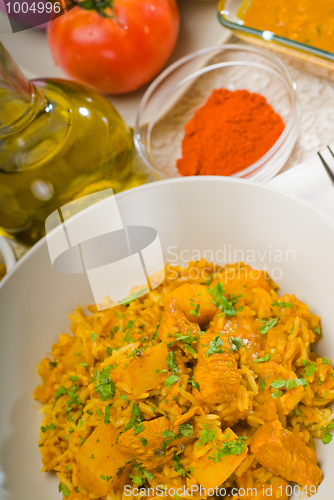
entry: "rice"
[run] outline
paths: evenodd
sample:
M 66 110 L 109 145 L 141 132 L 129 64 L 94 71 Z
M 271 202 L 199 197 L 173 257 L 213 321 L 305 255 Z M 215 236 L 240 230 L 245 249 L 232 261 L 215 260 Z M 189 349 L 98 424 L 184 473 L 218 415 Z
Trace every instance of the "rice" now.
M 192 472 L 218 450 L 218 443 L 224 443 L 225 429 L 229 428 L 238 436 L 244 435 L 247 452 L 243 460 L 222 484 L 226 488 L 248 484 L 249 478 L 256 473 L 256 486 L 271 480 L 273 473 L 259 464 L 249 449 L 249 444 L 255 431 L 271 419 L 270 411 L 261 402 L 265 393 L 270 398 L 273 389 L 263 387 L 264 379 L 270 377 L 264 370 L 265 363 L 250 363 L 249 350 L 254 349 L 253 359 L 268 356 L 278 369 L 288 371 L 293 378 L 306 381 L 301 399 L 283 414 L 279 414 L 281 424 L 296 435 L 308 446 L 314 448 L 314 438 L 323 439 L 326 427 L 332 423 L 334 415 L 329 406 L 334 398 L 333 368 L 327 357 L 318 357 L 311 347 L 321 336 L 320 319 L 292 294 L 278 298 L 276 284 L 264 273 L 259 273 L 257 278 L 250 277 L 251 268 L 241 263 L 220 269 L 202 259 L 196 262 L 190 262 L 187 268 L 167 266 L 165 280 L 157 289 L 129 304 L 99 312 L 92 305 L 84 311 L 79 307 L 71 316 L 71 334 L 63 333 L 52 347 L 52 355 L 41 362 L 38 371 L 44 382 L 35 390 L 34 396 L 42 405 L 43 418 L 39 443 L 44 472 L 56 471 L 63 497 L 71 500 L 140 498 L 146 495 L 144 488 L 136 494 L 125 495 L 124 488 L 111 489 L 106 495 L 98 495 L 83 485 L 77 454 L 94 431 L 102 424 L 106 422 L 120 433 L 131 420 L 134 404 L 138 407 L 144 423 L 163 416 L 175 426 L 190 425 L 194 432 L 183 447 L 175 448 L 173 457 L 148 475 L 145 485 L 154 489 L 159 485 L 171 485 L 175 488 L 201 485 Z M 185 283 L 210 287 L 217 279 L 241 293 L 228 295 L 231 307 L 235 307 L 235 329 L 229 333 L 239 344 L 231 348 L 240 378 L 240 386 L 233 401 L 223 400 L 208 406 L 202 403 L 195 388 L 196 367 L 200 361 L 199 346 L 202 337 L 190 344 L 175 339 L 169 347 L 177 361 L 176 371 L 167 370 L 169 376 L 176 374 L 177 383 L 167 384 L 159 382 L 143 392 L 134 390 L 141 381 L 135 380 L 134 385 L 118 367 L 130 365 L 144 349 L 156 346 L 160 342 L 161 318 L 166 317 L 166 296 Z M 97 388 L 103 369 L 107 369 L 116 389 L 109 399 L 100 398 Z M 277 317 L 277 323 L 262 335 L 258 335 L 258 327 Z M 218 320 L 227 326 L 229 319 L 226 314 Z M 203 499 L 212 496 L 198 493 L 193 495 Z M 203 437 L 211 435 L 216 437 L 203 443 Z M 188 494 L 176 494 L 175 498 L 189 498 Z M 176 465 L 178 456 L 182 463 L 182 470 Z M 209 323 L 202 326 L 203 332 L 210 328 Z M 233 495 L 234 500 L 246 496 Z M 290 306 L 279 307 L 280 302 Z M 132 484 L 129 476 L 126 484 Z M 152 492 L 151 498 L 159 497 Z

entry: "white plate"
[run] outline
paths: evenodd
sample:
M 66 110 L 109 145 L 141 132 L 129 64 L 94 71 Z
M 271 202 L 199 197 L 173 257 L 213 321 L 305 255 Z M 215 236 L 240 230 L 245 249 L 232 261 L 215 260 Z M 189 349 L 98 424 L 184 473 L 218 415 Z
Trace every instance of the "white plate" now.
M 231 32 L 220 25 L 216 13 L 217 1 L 202 2 L 197 0 L 180 0 L 178 4 L 180 9 L 181 21 L 180 35 L 175 49 L 168 63 L 168 65 L 185 55 L 202 48 L 224 43 L 232 36 Z M 40 30 L 30 29 L 11 35 L 7 17 L 0 12 L 0 40 L 29 79 L 45 77 L 52 78 L 67 78 L 60 68 L 55 65 L 47 41 L 46 33 Z M 129 126 L 134 126 L 135 118 L 138 107 L 147 85 L 135 92 L 122 96 L 111 96 L 110 99 Z
M 317 348 L 318 352 L 334 359 L 333 313 L 334 251 L 334 223 L 309 205 L 273 189 L 247 181 L 216 177 L 201 178 L 194 177 L 153 183 L 117 195 L 117 202 L 124 224 L 151 226 L 158 230 L 166 261 L 189 259 L 195 249 L 208 257 L 211 251 L 217 263 L 222 264 L 223 250 L 227 252 L 227 261 L 234 260 L 233 252 L 238 251 L 237 259 L 254 256 L 249 263 L 254 267 L 269 269 L 280 286 L 280 293 L 296 293 L 297 297 L 308 304 L 313 312 L 321 316 L 324 337 Z M 69 313 L 78 306 L 92 302 L 92 296 L 86 275 L 62 274 L 52 270 L 44 238 L 27 253 L 0 286 L 0 402 L 0 465 L 3 471 L 4 487 L 10 500 L 58 500 L 57 479 L 53 474 L 40 474 L 41 460 L 37 445 L 41 416 L 37 411 L 39 405 L 32 401 L 33 390 L 40 381 L 36 373 L 38 364 L 47 354 L 60 333 L 69 332 Z M 326 446 L 317 441 L 317 451 L 324 478 L 324 486 L 334 489 L 333 460 L 333 443 Z M 280 255 L 283 251 L 283 262 L 274 261 Z M 314 498 L 332 498 L 329 496 L 317 494 Z M 283 271 L 280 279 L 276 267 Z M 233 253 L 229 259 L 229 250 Z

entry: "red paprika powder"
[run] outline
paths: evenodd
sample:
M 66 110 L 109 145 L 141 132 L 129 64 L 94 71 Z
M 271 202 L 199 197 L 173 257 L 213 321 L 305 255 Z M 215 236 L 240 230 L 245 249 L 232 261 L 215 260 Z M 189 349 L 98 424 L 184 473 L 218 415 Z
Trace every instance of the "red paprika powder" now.
M 264 155 L 275 143 L 283 131 L 285 126 L 283 121 L 267 102 L 266 98 L 259 94 L 252 94 L 245 90 L 231 91 L 224 89 L 215 89 L 206 103 L 196 111 L 193 117 L 185 126 L 185 135 L 182 142 L 182 158 L 177 161 L 177 167 L 181 175 L 187 176 L 200 175 L 219 175 L 228 176 L 238 172 L 250 166 Z

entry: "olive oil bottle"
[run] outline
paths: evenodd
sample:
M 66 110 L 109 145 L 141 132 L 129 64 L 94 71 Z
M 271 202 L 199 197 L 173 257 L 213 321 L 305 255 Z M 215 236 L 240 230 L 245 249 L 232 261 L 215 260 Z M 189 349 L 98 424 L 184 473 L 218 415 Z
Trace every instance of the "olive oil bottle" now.
M 111 187 L 115 193 L 144 182 L 142 175 L 135 172 L 133 165 L 133 147 L 132 134 L 110 102 L 100 94 L 80 84 L 63 80 L 42 80 L 31 82 L 27 80 L 0 43 L 0 224 L 5 234 L 11 235 L 23 243 L 32 244 L 45 234 L 44 223 L 49 214 L 74 199 Z

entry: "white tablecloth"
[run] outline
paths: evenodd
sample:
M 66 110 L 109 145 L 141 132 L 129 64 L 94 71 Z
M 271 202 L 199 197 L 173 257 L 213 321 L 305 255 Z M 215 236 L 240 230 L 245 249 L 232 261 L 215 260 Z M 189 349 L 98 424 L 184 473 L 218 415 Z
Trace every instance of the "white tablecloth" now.
M 323 165 L 319 157 L 316 154 L 315 156 L 297 166 L 291 168 L 287 171 L 273 178 L 268 184 L 290 194 L 306 200 L 330 216 L 334 219 L 334 185 Z M 334 173 L 334 159 L 327 148 L 320 151 L 326 159 L 326 161 Z

